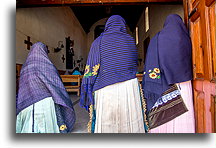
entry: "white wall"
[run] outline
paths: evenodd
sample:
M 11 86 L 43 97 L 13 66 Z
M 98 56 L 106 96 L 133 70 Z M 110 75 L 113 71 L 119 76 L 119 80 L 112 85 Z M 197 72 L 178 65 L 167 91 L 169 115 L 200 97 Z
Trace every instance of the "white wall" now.
M 18 8 L 16 11 L 16 63 L 24 64 L 24 63 L 29 51 L 27 48 L 26 44 L 24 44 L 24 40 L 26 40 L 29 35 L 31 38 L 31 42 L 36 43 L 34 42 L 40 41 L 47 45 L 50 51 L 48 55 L 50 59 L 56 67 L 60 70 L 66 70 L 66 63 L 62 61 L 62 57 L 63 53 L 66 58 L 66 52 L 65 50 L 66 46 L 65 42 L 65 38 L 69 36 L 71 40 L 74 40 L 74 51 L 75 53 L 74 60 L 77 60 L 81 56 L 85 59 L 87 55 L 86 51 L 87 49 L 86 43 L 87 41 L 87 36 L 73 12 L 69 7 L 39 7 L 35 8 Z M 58 47 L 58 41 L 63 41 L 64 47 L 60 52 L 54 53 L 54 48 Z
M 74 60 L 80 59 L 80 56 L 84 58 L 83 63 L 85 64 L 88 53 L 91 45 L 94 40 L 94 30 L 97 25 L 104 25 L 108 18 L 104 18 L 94 23 L 90 29 L 90 32 L 86 35 L 79 22 L 73 12 L 69 7 L 40 7 L 38 8 L 18 8 L 16 15 L 16 63 L 23 64 L 28 54 L 29 50 L 26 49 L 26 44 L 24 44 L 24 40 L 26 40 L 29 35 L 31 38 L 31 42 L 36 43 L 34 42 L 41 41 L 47 45 L 50 51 L 49 55 L 50 59 L 56 67 L 60 70 L 65 70 L 66 66 L 65 62 L 63 63 L 62 59 L 62 55 L 66 56 L 65 52 L 65 48 L 58 53 L 54 53 L 54 48 L 56 48 L 58 44 L 58 41 L 63 41 L 65 47 L 65 37 L 71 36 L 70 37 L 74 42 L 74 47 L 75 55 Z M 139 54 L 139 58 L 144 58 L 143 49 L 143 42 L 149 35 L 151 39 L 156 33 L 162 29 L 166 16 L 173 13 L 176 13 L 183 17 L 183 5 L 148 5 L 149 7 L 150 29 L 146 34 L 145 29 L 145 21 L 144 11 L 139 20 L 137 25 L 139 28 L 139 43 L 137 46 Z M 143 60 L 142 65 L 137 68 L 140 73 L 143 69 Z
M 149 24 L 150 28 L 149 28 L 148 32 L 145 32 L 145 9 L 143 12 L 139 20 L 137 25 L 139 28 L 139 42 L 137 46 L 139 54 L 139 58 L 144 58 L 143 45 L 144 40 L 145 40 L 149 35 L 150 39 L 158 32 L 163 28 L 163 25 L 166 18 L 169 14 L 175 14 L 173 13 L 180 15 L 184 21 L 184 16 L 183 5 L 148 5 L 149 9 Z M 141 66 L 138 67 L 138 71 L 141 72 L 143 71 L 143 66 L 144 68 L 143 61 L 142 62 Z M 133 35 L 135 33 L 134 31 Z

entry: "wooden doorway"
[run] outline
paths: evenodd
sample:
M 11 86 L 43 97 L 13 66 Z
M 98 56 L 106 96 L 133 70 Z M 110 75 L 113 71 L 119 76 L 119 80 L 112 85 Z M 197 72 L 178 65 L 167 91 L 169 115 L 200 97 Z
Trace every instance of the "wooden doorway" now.
M 129 5 L 131 4 L 136 5 L 148 3 L 161 3 L 159 4 L 168 3 L 184 3 L 184 9 L 185 21 L 188 26 L 191 36 L 192 43 L 193 63 L 193 75 L 194 73 L 193 81 L 194 99 L 196 122 L 196 132 L 201 133 L 208 133 L 215 132 L 216 128 L 215 115 L 215 95 L 216 66 L 215 53 L 215 0 L 104 0 L 98 1 L 86 0 L 80 1 L 70 0 L 46 1 L 24 0 L 17 0 L 17 7 L 44 6 L 73 6 L 77 5 L 81 6 L 110 5 Z
M 104 31 L 105 27 L 105 25 L 99 25 L 95 27 L 94 34 L 94 39 L 95 39 L 100 36 L 100 34 Z
M 216 132 L 215 113 L 215 83 L 216 77 L 215 72 L 216 74 L 215 59 L 215 0 L 184 0 L 185 11 L 190 13 L 188 17 L 185 13 L 186 20 L 188 20 L 190 31 L 192 43 L 193 77 L 194 101 L 196 124 L 196 132 L 201 133 L 209 133 Z

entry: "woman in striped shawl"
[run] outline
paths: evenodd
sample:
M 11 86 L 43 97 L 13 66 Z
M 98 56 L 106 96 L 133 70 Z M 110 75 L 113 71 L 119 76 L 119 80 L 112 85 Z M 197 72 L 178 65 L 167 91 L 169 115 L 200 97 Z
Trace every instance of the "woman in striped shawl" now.
M 138 55 L 137 50 L 134 39 L 127 33 L 125 20 L 121 16 L 117 15 L 113 15 L 108 19 L 106 23 L 104 32 L 93 42 L 89 53 L 81 88 L 81 96 L 80 103 L 81 107 L 85 107 L 89 112 L 90 116 L 90 120 L 88 126 L 89 132 L 100 133 L 145 133 L 144 122 L 144 110 L 142 110 L 142 104 L 139 85 L 136 76 Z
M 73 126 L 75 122 L 75 114 L 72 103 L 68 94 L 65 89 L 57 70 L 49 59 L 47 54 L 48 52 L 46 46 L 40 42 L 36 42 L 32 47 L 25 62 L 22 67 L 20 77 L 19 87 L 18 94 L 16 102 L 16 113 L 17 117 L 16 124 L 16 133 L 67 133 L 72 131 Z
M 144 69 L 144 74 L 142 84 L 143 91 L 147 106 L 148 121 L 151 134 L 152 133 L 194 133 L 195 131 L 194 110 L 193 106 L 192 87 L 191 83 L 192 77 L 191 58 L 192 58 L 190 37 L 186 27 L 180 16 L 176 14 L 168 15 L 165 21 L 163 29 L 154 36 L 151 40 L 148 47 Z

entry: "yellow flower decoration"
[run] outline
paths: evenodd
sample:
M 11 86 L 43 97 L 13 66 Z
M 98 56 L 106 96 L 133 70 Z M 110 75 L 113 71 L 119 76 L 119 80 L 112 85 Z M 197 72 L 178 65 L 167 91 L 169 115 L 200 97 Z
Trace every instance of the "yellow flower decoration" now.
M 86 65 L 85 70 L 84 76 L 88 74 L 90 70 L 90 65 Z
M 88 124 L 87 123 L 88 132 L 91 133 L 92 129 L 92 125 L 93 111 L 93 105 L 90 105 L 89 110 L 89 116 L 90 118 Z
M 149 74 L 149 77 L 153 79 L 156 79 L 157 78 L 157 74 L 153 72 Z
M 142 73 L 145 75 L 146 73 L 147 72 Z
M 92 71 L 93 76 L 96 75 L 97 75 L 99 67 L 100 67 L 100 64 L 93 66 L 93 73 Z
M 65 130 L 66 128 L 67 130 L 67 126 L 65 125 L 61 125 L 60 128 L 61 131 Z
M 160 73 L 160 69 L 158 68 L 154 68 L 154 72 L 156 73 Z

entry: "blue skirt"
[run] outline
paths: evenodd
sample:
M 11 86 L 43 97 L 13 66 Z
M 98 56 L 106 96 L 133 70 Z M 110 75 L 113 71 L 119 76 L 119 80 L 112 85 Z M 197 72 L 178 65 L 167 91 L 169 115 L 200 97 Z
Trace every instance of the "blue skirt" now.
M 55 109 L 55 105 L 53 100 L 52 97 L 48 97 L 28 107 L 23 110 L 17 115 L 16 124 L 16 133 L 60 133 L 59 127 L 58 127 L 56 114 Z

